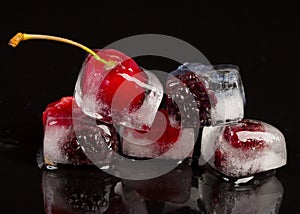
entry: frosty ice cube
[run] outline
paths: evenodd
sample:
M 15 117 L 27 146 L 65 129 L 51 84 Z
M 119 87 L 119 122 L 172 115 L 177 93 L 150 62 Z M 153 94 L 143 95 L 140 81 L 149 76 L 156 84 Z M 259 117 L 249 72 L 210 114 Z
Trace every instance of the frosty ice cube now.
M 183 203 L 187 201 L 190 197 L 191 186 L 192 180 L 192 170 L 188 162 L 184 162 L 178 166 L 174 169 L 166 174 L 162 175 L 162 176 L 146 180 L 127 180 L 123 179 L 122 184 L 127 188 L 133 189 L 139 196 L 145 200 L 160 201 L 175 203 Z
M 237 121 L 243 118 L 244 112 L 244 107 L 245 99 L 242 81 L 237 66 L 231 65 L 220 65 L 208 66 L 198 63 L 185 63 L 179 67 L 176 71 L 171 72 L 168 78 L 166 86 L 167 101 L 167 108 L 169 113 L 173 118 L 182 123 L 184 127 L 194 127 L 213 126 L 225 124 L 231 122 Z
M 205 127 L 203 130 L 201 148 L 201 158 L 198 163 L 201 165 L 207 164 L 223 175 L 230 177 L 245 177 L 253 175 L 257 173 L 264 172 L 269 170 L 278 168 L 286 164 L 287 158 L 285 138 L 279 130 L 268 124 L 260 121 L 245 119 L 237 123 L 227 125 L 223 127 Z
M 54 172 L 44 171 L 43 173 L 42 184 L 42 188 L 44 203 L 44 210 L 46 214 L 53 214 L 70 213 L 74 214 L 89 213 L 124 213 L 124 205 L 120 194 L 115 193 L 114 189 L 118 180 L 98 169 L 63 169 Z
M 169 120 L 168 116 L 167 111 L 162 109 L 157 112 L 155 119 L 151 127 L 149 132 L 142 132 L 129 128 L 124 127 L 121 132 L 122 140 L 122 152 L 127 156 L 139 158 L 156 158 L 180 160 L 192 156 L 194 141 L 194 129 L 190 128 L 181 128 L 178 124 L 173 122 Z
M 163 88 L 158 78 L 151 72 L 137 66 L 137 65 L 133 60 L 117 51 L 113 50 L 96 50 L 97 54 L 103 55 L 117 62 L 116 66 L 112 68 L 107 68 L 93 58 L 88 58 L 83 65 L 76 84 L 75 91 L 75 99 L 85 114 L 107 123 L 119 124 L 124 126 L 141 130 L 146 130 L 150 127 L 152 123 L 163 96 Z
M 280 206 L 283 198 L 284 190 L 282 185 L 277 178 L 273 176 L 269 178 L 263 182 L 259 185 L 251 185 L 237 186 L 239 187 L 234 186 L 230 183 L 222 181 L 222 182 L 217 178 L 209 173 L 205 173 L 198 181 L 200 200 L 204 208 L 202 213 L 213 213 L 218 214 L 229 213 L 233 214 L 248 213 L 279 213 Z
M 110 148 L 111 152 L 117 149 L 118 143 L 116 133 L 116 131 L 113 126 L 101 124 L 102 123 L 95 124 L 95 120 L 90 118 L 83 114 L 76 104 L 72 97 L 64 97 L 59 101 L 49 104 L 43 114 L 44 128 L 44 137 L 43 150 L 45 165 L 51 167 L 60 164 L 88 165 L 93 164 L 86 155 L 86 151 L 90 154 L 95 153 L 97 154 L 97 164 L 108 163 L 110 162 L 110 154 L 106 148 Z M 72 122 L 76 122 L 77 125 L 76 132 Z M 72 114 L 72 106 L 73 108 L 73 117 Z

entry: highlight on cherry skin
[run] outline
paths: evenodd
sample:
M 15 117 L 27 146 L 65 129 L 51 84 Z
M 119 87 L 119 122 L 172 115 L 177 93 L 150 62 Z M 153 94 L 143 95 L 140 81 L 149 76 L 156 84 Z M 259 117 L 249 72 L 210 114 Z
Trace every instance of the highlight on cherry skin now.
M 111 49 L 104 50 L 100 49 L 93 50 L 81 44 L 68 39 L 53 36 L 33 34 L 18 33 L 10 40 L 9 45 L 16 47 L 22 41 L 37 39 L 51 40 L 65 43 L 76 46 L 86 51 L 90 54 L 84 61 L 76 83 L 74 96 L 78 105 L 84 113 L 96 119 L 106 123 L 122 125 L 139 130 L 148 130 L 152 123 L 163 96 L 163 88 L 158 78 L 151 72 L 139 67 L 134 60 L 119 51 Z

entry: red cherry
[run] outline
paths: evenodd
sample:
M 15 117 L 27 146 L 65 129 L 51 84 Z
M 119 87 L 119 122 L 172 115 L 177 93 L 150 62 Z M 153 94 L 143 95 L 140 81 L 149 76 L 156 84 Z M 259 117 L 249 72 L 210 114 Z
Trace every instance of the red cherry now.
M 95 50 L 98 56 L 107 61 L 114 61 L 117 65 L 111 69 L 107 68 L 107 66 L 92 57 L 87 58 L 83 68 L 84 69 L 81 84 L 83 94 L 92 93 L 92 94 L 96 93 L 96 99 L 107 106 L 108 112 L 104 113 L 99 112 L 104 118 L 104 122 L 111 122 L 111 118 L 105 118 L 106 114 L 111 111 L 112 104 L 114 109 L 121 112 L 127 109 L 132 112 L 139 108 L 143 103 L 145 96 L 145 89 L 140 86 L 135 82 L 128 79 L 128 78 L 132 77 L 143 83 L 147 83 L 147 76 L 139 67 L 134 60 L 117 50 L 109 49 L 107 50 Z M 105 77 L 99 82 L 100 77 Z M 119 89 L 120 91 L 116 93 Z
M 223 135 L 224 139 L 232 145 L 233 147 L 238 148 L 243 148 L 241 149 L 247 150 L 253 148 L 257 148 L 255 149 L 262 148 L 264 145 L 264 141 L 251 138 L 250 138 L 245 141 L 241 141 L 238 136 L 237 133 L 241 131 L 260 132 L 264 132 L 264 126 L 260 123 L 252 120 L 248 120 L 244 119 L 245 120 L 241 120 L 238 124 L 229 125 L 225 127 Z
M 67 39 L 55 36 L 35 34 L 18 33 L 9 41 L 9 45 L 15 47 L 22 41 L 34 39 L 39 39 L 56 41 L 65 43 L 76 46 L 88 52 L 92 57 L 88 57 L 83 67 L 84 72 L 82 78 L 81 86 L 83 94 L 91 94 L 91 97 L 95 95 L 100 104 L 104 104 L 102 112 L 96 112 L 103 116 L 102 120 L 105 122 L 112 122 L 110 116 L 111 106 L 113 103 L 113 108 L 116 113 L 121 115 L 128 112 L 132 112 L 138 109 L 142 104 L 145 97 L 145 90 L 137 82 L 147 83 L 147 76 L 132 59 L 119 51 L 110 49 L 106 50 L 97 50 L 96 52 L 85 46 L 77 42 Z M 121 85 L 120 89 L 121 93 L 115 93 Z M 133 76 L 135 81 L 130 80 Z
M 50 103 L 46 108 L 42 116 L 43 124 L 45 127 L 48 117 L 52 117 L 55 118 L 56 122 L 55 125 L 62 125 L 67 126 L 72 124 L 72 113 L 73 101 L 75 105 L 75 101 L 73 97 L 69 96 L 68 97 L 64 97 L 57 101 Z
M 135 139 L 141 139 L 146 140 L 150 142 L 154 142 L 158 147 L 157 147 L 159 151 L 159 155 L 161 155 L 169 150 L 171 146 L 175 144 L 178 140 L 180 134 L 180 130 L 181 130 L 179 125 L 175 127 L 170 124 L 170 119 L 169 121 L 168 113 L 166 109 L 160 109 L 156 115 L 152 125 L 148 131 L 132 130 L 132 134 L 133 134 Z

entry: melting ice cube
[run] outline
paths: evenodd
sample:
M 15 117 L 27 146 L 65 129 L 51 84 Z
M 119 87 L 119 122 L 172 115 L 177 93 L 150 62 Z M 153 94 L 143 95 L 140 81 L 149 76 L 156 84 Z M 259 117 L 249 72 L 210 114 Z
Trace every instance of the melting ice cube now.
M 198 63 L 185 63 L 169 75 L 166 86 L 167 102 L 167 107 L 170 115 L 178 121 L 181 121 L 184 127 L 193 127 L 214 126 L 224 124 L 242 119 L 244 114 L 244 109 L 245 99 L 243 86 L 241 77 L 238 71 L 238 67 L 233 65 L 220 65 L 208 66 Z
M 223 127 L 205 127 L 203 130 L 201 146 L 201 157 L 199 163 L 201 165 L 208 164 L 217 171 L 225 176 L 238 178 L 239 177 L 245 177 L 253 175 L 257 173 L 264 172 L 269 170 L 278 168 L 286 164 L 287 158 L 285 138 L 280 131 L 274 127 L 266 123 L 260 121 L 244 119 L 237 123 L 227 125 Z

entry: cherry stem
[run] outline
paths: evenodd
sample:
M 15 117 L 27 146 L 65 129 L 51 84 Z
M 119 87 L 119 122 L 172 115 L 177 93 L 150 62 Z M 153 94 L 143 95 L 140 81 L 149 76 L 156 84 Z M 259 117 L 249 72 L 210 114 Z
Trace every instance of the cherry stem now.
M 21 33 L 17 33 L 9 42 L 8 44 L 13 47 L 15 47 L 22 41 L 24 41 L 34 39 L 50 40 L 55 41 L 61 42 L 76 46 L 86 51 L 90 54 L 97 60 L 101 62 L 110 68 L 114 67 L 116 64 L 116 62 L 111 60 L 110 61 L 106 61 L 106 60 L 99 57 L 94 51 L 87 47 L 81 44 L 71 40 L 59 37 L 46 35 L 32 34 Z

